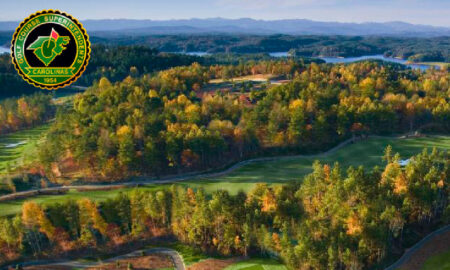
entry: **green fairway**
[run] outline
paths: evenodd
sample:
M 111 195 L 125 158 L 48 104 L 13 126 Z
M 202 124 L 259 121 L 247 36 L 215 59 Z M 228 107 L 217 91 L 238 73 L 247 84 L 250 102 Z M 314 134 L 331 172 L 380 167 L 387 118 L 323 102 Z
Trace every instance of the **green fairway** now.
M 266 162 L 258 162 L 244 166 L 228 174 L 212 179 L 204 179 L 184 181 L 183 184 L 195 187 L 202 186 L 206 191 L 210 192 L 220 189 L 226 189 L 234 194 L 241 190 L 249 190 L 257 183 L 280 184 L 292 180 L 298 180 L 312 171 L 312 165 L 315 160 L 319 160 L 323 163 L 334 164 L 337 160 L 343 169 L 351 165 L 356 166 L 362 165 L 369 168 L 374 166 L 383 164 L 382 158 L 383 152 L 387 145 L 391 145 L 394 152 L 399 152 L 401 156 L 406 158 L 421 152 L 423 148 L 428 148 L 429 152 L 434 146 L 442 150 L 446 150 L 450 149 L 450 136 L 434 136 L 430 137 L 403 139 L 391 138 L 373 138 L 346 146 L 338 150 L 327 155 L 320 155 L 308 157 L 295 157 Z
M 225 270 L 277 270 L 287 270 L 287 268 L 281 263 L 275 260 L 269 259 L 250 259 L 248 260 L 242 261 L 229 266 L 224 269 Z
M 338 161 L 343 169 L 351 165 L 357 166 L 362 165 L 369 167 L 376 165 L 382 165 L 383 162 L 381 158 L 383 151 L 387 145 L 392 145 L 394 152 L 399 152 L 404 158 L 421 152 L 426 147 L 430 151 L 434 147 L 444 150 L 450 149 L 450 136 L 434 136 L 430 137 L 403 139 L 391 138 L 372 138 L 349 145 L 329 154 L 306 157 L 294 157 L 272 161 L 259 162 L 246 165 L 228 174 L 216 177 L 207 178 L 201 177 L 184 181 L 178 182 L 182 187 L 203 188 L 209 193 L 222 189 L 228 190 L 230 193 L 235 194 L 240 190 L 247 191 L 253 188 L 256 183 L 266 183 L 274 185 L 278 185 L 293 180 L 300 180 L 304 176 L 312 171 L 311 165 L 315 160 L 319 160 L 324 163 L 332 164 Z M 72 191 L 63 195 L 48 195 L 31 198 L 31 200 L 41 203 L 50 203 L 59 202 L 70 199 L 77 199 L 87 197 L 96 200 L 102 200 L 114 196 L 120 192 L 129 192 L 132 188 L 107 191 L 96 191 L 82 192 Z M 0 203 L 0 216 L 10 215 L 18 213 L 24 200 L 13 201 Z M 154 184 L 139 188 L 143 190 L 155 190 L 165 188 L 171 184 Z
M 421 269 L 422 270 L 450 270 L 450 250 L 434 256 L 433 256 L 427 259 Z
M 115 196 L 120 192 L 129 192 L 134 188 L 127 188 L 125 189 L 118 189 L 106 191 L 93 191 L 77 192 L 76 190 L 72 190 L 64 195 L 45 195 L 34 197 L 30 199 L 38 203 L 49 204 L 71 200 L 76 200 L 84 198 L 90 198 L 97 201 L 100 200 L 106 200 L 107 198 L 111 198 Z M 22 204 L 26 200 L 20 199 L 22 200 L 17 200 L 5 202 L 0 202 L 0 216 L 6 216 L 15 214 L 20 212 Z M 148 185 L 139 189 L 143 190 L 157 190 L 162 188 L 166 185 Z
M 29 163 L 36 157 L 36 153 L 37 145 L 41 139 L 44 133 L 48 130 L 50 126 L 49 124 L 45 124 L 31 129 L 23 130 L 13 133 L 1 136 L 0 139 L 0 174 L 6 173 L 6 168 L 8 164 L 11 170 Z

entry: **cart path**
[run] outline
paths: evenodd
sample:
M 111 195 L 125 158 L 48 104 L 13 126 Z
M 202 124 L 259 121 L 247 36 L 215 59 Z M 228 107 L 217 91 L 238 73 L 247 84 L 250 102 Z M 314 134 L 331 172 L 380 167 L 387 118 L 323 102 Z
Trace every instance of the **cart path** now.
M 201 178 L 208 178 L 222 176 L 230 173 L 246 165 L 259 162 L 294 159 L 299 158 L 306 158 L 326 156 L 353 142 L 351 138 L 341 142 L 341 143 L 325 152 L 309 155 L 290 155 L 270 157 L 255 158 L 242 161 L 235 164 L 222 171 L 209 173 L 207 172 L 187 173 L 182 175 L 163 177 L 158 179 L 152 178 L 140 178 L 143 180 L 135 180 L 126 182 L 118 183 L 93 184 L 73 185 L 68 185 L 45 188 L 34 189 L 0 196 L 0 202 L 11 201 L 17 199 L 21 199 L 39 195 L 52 194 L 56 194 L 59 192 L 65 192 L 74 189 L 80 189 L 92 191 L 97 190 L 103 190 L 106 188 L 114 189 L 132 187 L 149 184 L 165 184 Z M 376 138 L 379 136 L 372 136 L 368 138 Z M 385 137 L 389 139 L 394 137 Z
M 424 246 L 427 243 L 433 240 L 437 237 L 445 233 L 450 231 L 450 224 L 449 224 L 429 234 L 423 238 L 417 243 L 410 248 L 406 250 L 406 251 L 399 260 L 388 267 L 384 269 L 387 270 L 394 270 L 398 269 L 412 257 L 416 252 L 420 252 L 420 248 Z
M 336 146 L 324 152 L 310 155 L 289 155 L 255 158 L 242 161 L 235 164 L 219 172 L 193 172 L 180 175 L 162 177 L 157 179 L 153 178 L 140 178 L 137 180 L 116 183 L 94 184 L 70 185 L 59 186 L 46 188 L 34 189 L 0 196 L 0 202 L 11 201 L 17 199 L 22 199 L 39 195 L 52 195 L 69 191 L 75 189 L 81 189 L 84 191 L 90 191 L 110 189 L 118 189 L 131 187 L 135 187 L 148 184 L 165 184 L 201 178 L 210 178 L 222 176 L 230 173 L 246 165 L 259 162 L 283 160 L 288 160 L 300 158 L 322 157 L 333 153 L 349 144 L 362 142 L 372 138 L 399 138 L 397 139 L 408 138 L 404 135 L 398 136 L 381 136 L 371 135 L 364 139 L 355 140 L 352 138 L 347 139 Z M 409 138 L 414 138 L 413 136 Z
M 59 261 L 53 261 L 47 260 L 26 262 L 19 264 L 23 267 L 32 266 L 40 266 L 44 265 L 53 266 L 61 266 L 71 268 L 85 269 L 86 268 L 93 267 L 116 262 L 117 260 L 121 260 L 133 258 L 140 257 L 144 255 L 160 254 L 169 256 L 173 262 L 175 270 L 186 270 L 185 265 L 182 256 L 176 251 L 172 249 L 164 248 L 152 248 L 148 249 L 142 250 L 137 250 L 127 254 L 118 256 L 101 261 L 95 262 L 84 262 L 75 260 Z M 13 265 L 6 266 L 1 269 L 6 270 L 11 268 L 15 269 L 15 264 Z

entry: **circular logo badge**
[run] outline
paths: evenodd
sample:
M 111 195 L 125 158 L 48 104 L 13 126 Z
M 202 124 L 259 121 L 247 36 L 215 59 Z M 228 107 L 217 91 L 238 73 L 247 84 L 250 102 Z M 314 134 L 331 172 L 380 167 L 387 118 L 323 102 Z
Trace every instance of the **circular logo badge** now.
M 56 10 L 44 10 L 33 14 L 24 20 L 16 30 L 13 36 L 11 50 L 12 60 L 16 69 L 24 80 L 37 87 L 48 89 L 55 89 L 69 85 L 78 79 L 84 71 L 88 63 L 90 55 L 90 44 L 88 36 L 82 25 L 70 15 Z

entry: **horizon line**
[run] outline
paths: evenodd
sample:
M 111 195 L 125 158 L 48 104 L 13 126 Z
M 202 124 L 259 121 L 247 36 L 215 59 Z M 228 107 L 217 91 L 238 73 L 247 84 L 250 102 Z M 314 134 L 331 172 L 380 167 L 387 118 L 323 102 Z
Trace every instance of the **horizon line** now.
M 355 21 L 343 21 L 329 20 L 331 21 L 323 20 L 318 20 L 302 18 L 268 19 L 255 18 L 249 17 L 230 18 L 222 17 L 192 17 L 188 18 L 179 18 L 161 19 L 139 18 L 96 18 L 80 19 L 80 21 L 89 21 L 112 20 L 110 21 L 119 20 L 142 21 L 164 22 L 167 21 L 199 20 L 210 20 L 214 19 L 231 20 L 241 20 L 245 19 L 257 21 L 271 22 L 278 21 L 302 20 L 314 22 L 330 23 L 353 24 L 365 24 L 374 23 L 379 24 L 398 23 L 402 23 L 419 26 L 425 26 L 450 28 L 450 25 L 441 25 L 421 23 L 414 23 L 406 21 L 399 20 L 385 21 L 363 21 L 359 22 Z M 0 22 L 19 22 L 24 19 L 18 19 L 16 20 L 0 20 Z

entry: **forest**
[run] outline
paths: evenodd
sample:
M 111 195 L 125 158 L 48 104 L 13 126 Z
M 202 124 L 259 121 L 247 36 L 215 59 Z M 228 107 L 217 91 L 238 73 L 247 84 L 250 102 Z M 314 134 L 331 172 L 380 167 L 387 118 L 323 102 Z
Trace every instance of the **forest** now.
M 19 96 L 35 93 L 37 89 L 23 80 L 18 74 L 14 68 L 11 59 L 10 55 L 6 54 L 0 54 L 0 99 L 4 98 L 13 97 L 21 97 Z
M 213 0 L 115 1 L 111 0 L 39 1 L 1 1 L 0 15 L 0 270 L 369 270 L 450 270 L 450 0 L 298 0 Z
M 56 109 L 52 101 L 51 95 L 37 92 L 31 95 L 23 96 L 19 98 L 8 98 L 0 101 L 0 133 L 1 135 L 42 124 L 54 117 Z
M 107 77 L 112 81 L 123 80 L 130 72 L 130 67 L 137 67 L 141 73 L 148 73 L 176 66 L 189 65 L 195 62 L 199 62 L 203 59 L 199 57 L 176 54 L 160 54 L 157 50 L 142 46 L 113 46 L 93 45 L 89 64 L 84 74 L 76 83 L 77 85 L 88 86 L 92 84 L 94 80 L 98 80 L 102 77 Z M 18 97 L 41 91 L 25 82 L 17 73 L 12 64 L 10 55 L 2 54 L 0 57 L 0 98 L 13 97 Z
M 254 157 L 319 153 L 350 139 L 375 135 L 410 134 L 417 130 L 447 134 L 450 130 L 450 70 L 411 70 L 402 65 L 373 61 L 366 61 L 347 64 L 326 64 L 320 61 L 300 58 L 273 59 L 263 54 L 246 55 L 220 54 L 215 57 L 199 57 L 161 53 L 143 46 L 122 47 L 95 45 L 96 55 L 81 82 L 90 86 L 63 106 L 53 104 L 52 95 L 43 93 L 5 99 L 0 104 L 0 129 L 3 134 L 43 123 L 54 118 L 45 139 L 39 146 L 37 174 L 53 184 L 89 183 L 125 181 L 133 177 L 159 178 L 163 176 L 220 169 L 224 166 Z M 23 202 L 21 214 L 0 217 L 0 265 L 18 261 L 109 253 L 135 245 L 152 243 L 155 238 L 181 242 L 200 249 L 203 253 L 226 257 L 239 256 L 277 257 L 292 269 L 352 269 L 383 268 L 425 233 L 450 222 L 449 185 L 450 163 L 447 150 L 427 149 L 413 156 L 399 156 L 390 146 L 385 149 L 382 166 L 343 167 L 338 164 L 314 163 L 312 173 L 303 178 L 277 185 L 259 184 L 252 190 L 235 194 L 222 190 L 209 193 L 201 188 L 185 188 L 178 185 L 162 186 L 152 190 L 136 189 L 105 200 L 81 199 L 39 204 L 31 200 Z M 258 84 L 236 78 L 271 74 Z M 232 85 L 231 90 L 210 87 L 213 81 Z M 0 77 L 13 72 L 5 59 Z M 403 157 L 409 160 L 407 166 L 399 165 Z
M 398 65 L 386 65 L 375 62 L 363 62 L 346 65 L 308 64 L 290 59 L 286 60 L 250 62 L 237 65 L 221 65 L 203 66 L 197 63 L 187 66 L 173 68 L 150 75 L 137 76 L 139 70 L 133 66 L 131 75 L 123 80 L 114 83 L 103 77 L 83 94 L 76 97 L 73 106 L 59 110 L 45 142 L 42 146 L 39 157 L 48 178 L 54 179 L 82 174 L 84 181 L 113 181 L 141 175 L 158 177 L 164 175 L 218 168 L 226 164 L 257 156 L 315 152 L 327 149 L 348 138 L 370 134 L 388 134 L 409 132 L 419 129 L 438 132 L 448 132 L 450 128 L 449 80 L 448 71 L 430 70 L 425 73 L 404 68 Z M 202 88 L 211 79 L 229 80 L 237 76 L 268 73 L 285 77 L 292 80 L 285 84 L 270 86 L 266 83 L 261 89 L 242 87 L 240 92 L 203 92 Z
M 87 86 L 92 84 L 94 80 L 98 80 L 102 77 L 106 77 L 112 81 L 123 80 L 130 72 L 130 68 L 134 67 L 142 74 L 147 74 L 152 72 L 166 69 L 177 66 L 183 66 L 202 61 L 201 57 L 177 54 L 167 54 L 161 53 L 156 49 L 145 46 L 117 46 L 93 45 L 89 64 L 84 75 L 79 79 L 78 84 Z M 135 72 L 133 75 L 137 75 Z
M 90 62 L 85 73 L 78 81 L 78 85 L 87 86 L 104 76 L 113 81 L 123 80 L 130 72 L 130 67 L 136 67 L 140 74 L 145 74 L 177 66 L 189 65 L 195 62 L 205 65 L 228 64 L 236 65 L 241 62 L 267 60 L 274 59 L 266 53 L 273 52 L 290 52 L 298 58 L 304 58 L 305 63 L 313 61 L 319 63 L 324 61 L 313 58 L 320 56 L 328 56 L 343 57 L 382 54 L 392 57 L 397 57 L 415 62 L 431 61 L 436 62 L 450 62 L 449 37 L 423 38 L 365 37 L 323 36 L 295 36 L 277 35 L 273 36 L 223 35 L 182 35 L 172 36 L 168 35 L 119 37 L 92 37 L 93 43 Z M 0 57 L 0 98 L 11 97 L 17 97 L 35 92 L 36 89 L 23 81 L 14 69 L 9 55 L 3 53 Z M 207 57 L 203 57 L 161 52 L 185 52 L 197 51 L 208 52 L 215 54 Z M 0 40 L 5 33 L 0 33 Z
M 30 201 L 23 203 L 21 215 L 0 219 L 0 261 L 4 262 L 24 257 L 52 258 L 73 253 L 88 255 L 101 250 L 112 250 L 120 246 L 148 241 L 154 237 L 171 237 L 200 249 L 206 253 L 227 256 L 239 255 L 278 256 L 289 266 L 298 269 L 366 269 L 370 267 L 382 266 L 392 253 L 403 249 L 411 235 L 428 230 L 441 223 L 448 223 L 450 219 L 450 208 L 448 204 L 450 163 L 448 153 L 435 150 L 423 152 L 410 158 L 411 162 L 404 167 L 398 164 L 401 157 L 388 146 L 383 155 L 384 166 L 371 168 L 355 167 L 341 168 L 338 163 L 332 165 L 315 162 L 313 172 L 300 181 L 277 187 L 260 184 L 247 194 L 240 192 L 236 196 L 220 190 L 208 196 L 202 189 L 184 189 L 174 185 L 154 192 L 135 190 L 130 193 L 121 193 L 116 197 L 99 203 L 88 199 L 43 205 Z

